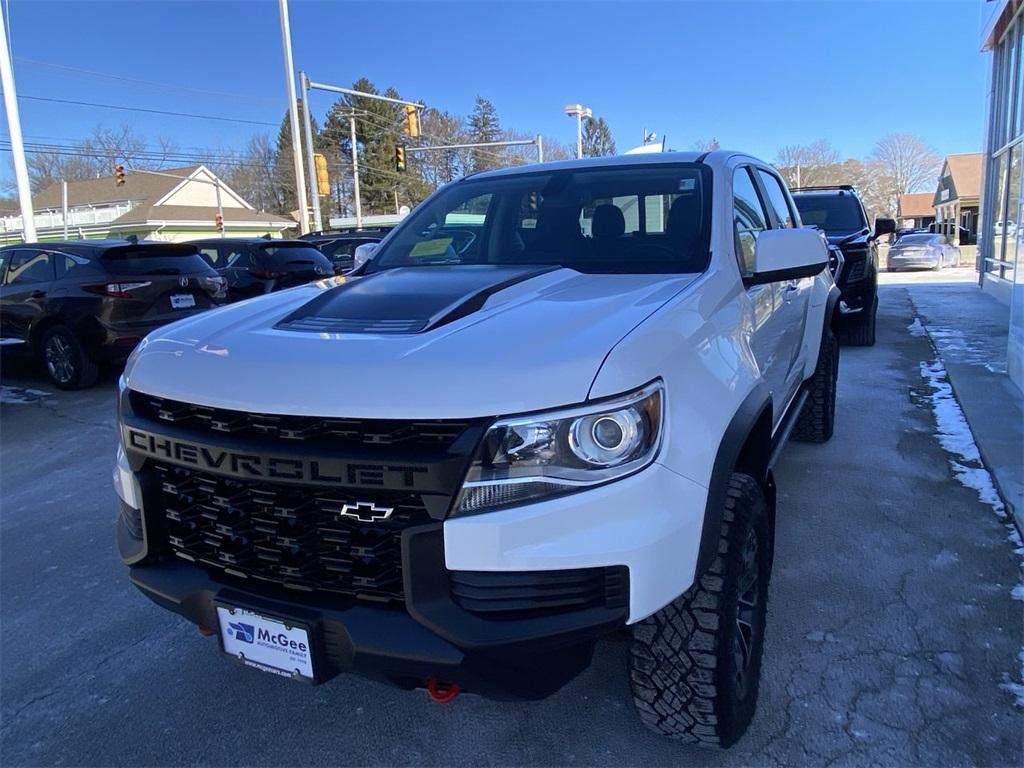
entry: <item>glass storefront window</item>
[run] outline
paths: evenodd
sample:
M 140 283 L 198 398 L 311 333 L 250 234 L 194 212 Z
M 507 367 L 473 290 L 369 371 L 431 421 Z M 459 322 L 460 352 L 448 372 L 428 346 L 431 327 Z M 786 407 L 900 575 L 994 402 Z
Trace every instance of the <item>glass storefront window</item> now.
M 1008 153 L 1005 152 L 993 159 L 993 190 L 995 203 L 993 207 L 992 226 L 990 234 L 990 253 L 992 259 L 1002 259 L 1004 239 L 1004 233 L 1006 226 L 1006 181 Z M 987 262 L 987 270 L 998 275 L 1000 271 L 998 262 Z
M 1005 247 L 1002 258 L 1012 266 L 1002 266 L 1001 277 L 1012 281 L 1017 252 L 1021 235 L 1024 234 L 1024 227 L 1019 216 L 1021 184 L 1021 152 L 1022 146 L 1018 144 L 1011 148 L 1009 155 L 1009 179 L 1007 195 L 1007 209 L 1006 223 L 1004 229 L 1004 239 Z
M 1017 101 L 1016 95 L 1018 85 L 1016 75 L 1019 63 L 1018 56 L 1019 51 L 1018 40 L 1021 26 L 1018 22 L 1009 32 L 1006 37 L 1005 78 L 1003 90 L 1005 94 L 1005 111 L 1003 116 L 1005 127 L 1000 128 L 1003 138 L 1001 146 L 1011 140 L 1015 134 Z

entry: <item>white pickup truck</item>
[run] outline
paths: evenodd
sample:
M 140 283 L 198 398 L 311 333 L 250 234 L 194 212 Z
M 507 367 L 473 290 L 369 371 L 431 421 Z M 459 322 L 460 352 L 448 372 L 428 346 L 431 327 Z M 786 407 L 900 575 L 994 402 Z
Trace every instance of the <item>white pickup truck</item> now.
M 745 154 L 719 151 L 607 158 L 529 166 L 476 174 L 444 187 L 416 208 L 354 273 L 224 307 L 154 331 L 132 354 L 120 385 L 120 444 L 114 476 L 121 503 L 116 536 L 133 582 L 146 595 L 217 637 L 222 651 L 251 667 L 314 683 L 351 670 L 447 700 L 463 690 L 500 699 L 548 696 L 588 666 L 597 639 L 626 628 L 630 638 L 630 680 L 639 715 L 650 728 L 680 740 L 729 747 L 755 715 L 776 513 L 772 465 L 789 436 L 821 442 L 832 436 L 838 357 L 833 327 L 837 297 L 822 233 L 803 227 L 786 187 L 771 166 Z

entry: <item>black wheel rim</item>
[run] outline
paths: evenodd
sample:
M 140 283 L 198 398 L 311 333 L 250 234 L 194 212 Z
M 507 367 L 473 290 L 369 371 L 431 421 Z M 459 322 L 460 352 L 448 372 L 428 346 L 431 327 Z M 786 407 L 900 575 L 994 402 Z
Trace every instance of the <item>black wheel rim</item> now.
M 60 335 L 56 334 L 48 338 L 45 349 L 45 362 L 50 375 L 57 383 L 66 384 L 73 378 L 75 371 L 74 353 L 70 341 Z
M 741 568 L 737 604 L 736 629 L 733 646 L 733 652 L 737 686 L 742 697 L 746 694 L 752 677 L 751 670 L 759 629 L 757 622 L 759 602 L 759 546 L 755 531 L 752 527 L 748 532 L 741 551 Z

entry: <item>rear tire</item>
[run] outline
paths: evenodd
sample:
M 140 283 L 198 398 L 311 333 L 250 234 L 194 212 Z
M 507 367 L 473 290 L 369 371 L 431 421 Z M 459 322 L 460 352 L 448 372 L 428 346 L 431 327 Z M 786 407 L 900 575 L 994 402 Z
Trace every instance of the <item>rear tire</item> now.
M 648 618 L 631 627 L 630 676 L 634 702 L 641 719 L 650 730 L 675 740 L 710 747 L 729 747 L 743 735 L 755 714 L 761 667 L 771 555 L 768 507 L 762 487 L 749 475 L 735 474 L 730 478 L 716 556 L 710 567 L 687 592 Z
M 72 331 L 67 326 L 56 325 L 45 331 L 40 344 L 40 354 L 43 366 L 52 383 L 60 389 L 71 390 L 91 387 L 98 379 L 98 367 Z
M 834 333 L 827 328 L 822 340 L 815 372 L 808 382 L 808 396 L 797 419 L 793 434 L 794 439 L 805 442 L 823 443 L 829 440 L 833 434 L 839 359 L 839 348 Z
M 841 332 L 840 341 L 849 346 L 874 346 L 876 339 L 876 323 L 878 302 L 877 295 L 873 301 L 869 313 L 861 322 L 844 328 Z

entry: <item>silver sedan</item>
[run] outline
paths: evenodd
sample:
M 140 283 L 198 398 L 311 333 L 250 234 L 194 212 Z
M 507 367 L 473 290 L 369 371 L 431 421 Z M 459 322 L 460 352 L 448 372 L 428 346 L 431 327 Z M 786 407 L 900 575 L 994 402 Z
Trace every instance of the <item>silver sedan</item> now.
M 960 258 L 960 249 L 952 244 L 946 236 L 939 234 L 923 233 L 902 235 L 890 248 L 888 255 L 888 271 L 893 272 L 903 269 L 927 269 L 940 270 L 948 266 L 958 266 Z

